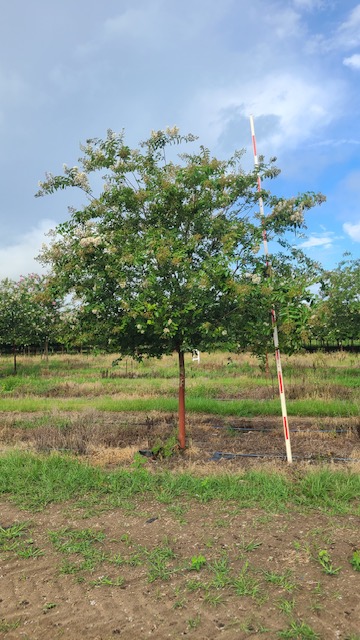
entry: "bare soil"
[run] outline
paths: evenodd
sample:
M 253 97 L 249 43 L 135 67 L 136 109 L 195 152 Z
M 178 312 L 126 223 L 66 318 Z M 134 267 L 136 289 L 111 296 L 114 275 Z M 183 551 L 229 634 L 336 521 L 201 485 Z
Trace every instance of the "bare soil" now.
M 198 503 L 181 500 L 168 504 L 149 499 L 136 499 L 111 509 L 105 505 L 78 502 L 49 506 L 39 513 L 22 511 L 3 498 L 0 502 L 0 526 L 6 530 L 18 523 L 26 523 L 23 538 L 25 547 L 36 551 L 28 557 L 20 557 L 16 547 L 2 551 L 0 574 L 0 638 L 42 640 L 65 638 L 95 640 L 153 638 L 235 639 L 262 638 L 273 640 L 283 637 L 328 640 L 354 640 L 360 638 L 360 573 L 349 564 L 354 550 L 360 548 L 359 517 L 347 515 L 333 516 L 315 512 L 268 513 L 259 509 L 242 509 L 240 504 L 225 502 Z M 50 417 L 47 426 L 38 426 L 39 414 L 3 414 L 0 441 L 4 449 L 15 445 L 32 450 L 68 449 L 92 463 L 111 468 L 132 463 L 137 450 L 150 451 L 158 441 L 165 442 L 177 432 L 175 416 L 154 413 L 147 415 L 92 412 L 88 414 L 67 415 L 68 424 L 59 429 L 60 413 Z M 274 460 L 279 469 L 283 467 L 284 444 L 280 418 L 222 419 L 205 416 L 191 416 L 188 426 L 189 447 L 185 454 L 166 458 L 165 453 L 143 458 L 152 469 L 189 467 L 197 473 L 236 471 L 255 465 L 265 467 Z M 360 460 L 360 443 L 357 420 L 343 418 L 320 420 L 293 418 L 290 424 L 295 467 L 339 459 L 338 464 L 346 466 L 344 459 Z M 104 533 L 103 539 L 92 543 L 95 561 L 92 567 L 80 564 L 86 560 L 85 554 L 56 550 L 49 532 L 59 532 L 66 529 L 71 532 L 87 530 Z M 323 548 L 328 551 L 334 568 L 341 568 L 333 575 L 326 573 L 319 563 L 318 554 Z M 161 566 L 156 564 L 157 551 L 171 548 L 171 554 Z M 233 581 L 242 576 L 249 594 L 241 595 Z M 198 571 L 191 569 L 192 559 L 202 556 L 206 562 Z M 30 429 L 20 425 L 23 419 L 35 422 Z M 236 456 L 219 456 L 212 461 L 215 451 Z M 225 571 L 221 583 L 219 569 L 221 563 Z M 253 453 L 265 458 L 252 458 Z
M 236 505 L 210 504 L 163 505 L 147 499 L 123 508 L 93 513 L 72 504 L 48 507 L 41 513 L 23 513 L 7 502 L 1 502 L 1 521 L 4 528 L 25 520 L 34 546 L 43 552 L 42 556 L 24 559 L 11 552 L 3 554 L 0 577 L 0 607 L 4 638 L 41 640 L 51 638 L 106 640 L 116 637 L 131 639 L 153 637 L 211 639 L 221 637 L 230 639 L 261 638 L 275 639 L 293 623 L 308 625 L 315 635 L 295 635 L 287 637 L 302 638 L 341 639 L 357 637 L 360 627 L 360 572 L 355 571 L 349 563 L 352 552 L 359 544 L 359 518 L 350 516 L 330 517 L 320 514 L 268 514 L 256 509 L 239 510 Z M 67 556 L 55 550 L 49 538 L 49 531 L 58 531 L 65 527 L 74 530 L 90 529 L 104 532 L 105 539 L 95 545 L 98 550 L 127 559 L 127 564 L 116 566 L 106 561 L 99 563 L 93 570 L 62 574 L 65 558 L 79 563 L 78 555 L 71 554 Z M 258 596 L 238 595 L 232 585 L 194 590 L 189 586 L 197 580 L 209 584 L 215 578 L 210 564 L 228 558 L 229 576 L 236 578 L 248 563 L 246 575 L 259 584 Z M 150 581 L 151 564 L 145 559 L 135 562 L 139 549 L 155 550 L 165 545 L 171 547 L 175 556 L 166 565 L 169 571 L 167 576 Z M 334 567 L 342 569 L 335 575 L 326 575 L 317 560 L 318 548 L 329 550 Z M 190 571 L 191 557 L 204 556 L 208 564 L 198 571 Z M 265 577 L 271 575 L 287 576 L 288 587 L 269 582 Z M 93 585 L 105 579 L 114 583 L 121 575 L 123 582 L 120 586 L 105 584 Z M 285 600 L 294 608 L 287 614 L 280 609 Z M 258 545 L 251 551 L 251 543 Z

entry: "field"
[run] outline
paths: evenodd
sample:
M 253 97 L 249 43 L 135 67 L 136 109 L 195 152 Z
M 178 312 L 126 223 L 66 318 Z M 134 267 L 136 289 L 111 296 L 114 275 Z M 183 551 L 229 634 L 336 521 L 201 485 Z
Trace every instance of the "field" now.
M 275 369 L 271 360 L 268 374 L 250 355 L 202 354 L 200 364 L 187 359 L 187 450 L 178 451 L 176 417 L 177 376 L 176 359 L 171 357 L 138 363 L 125 359 L 112 366 L 115 356 L 53 355 L 48 359 L 19 357 L 18 376 L 11 375 L 11 360 L 3 357 L 0 362 L 0 505 L 0 636 L 9 639 L 81 638 L 104 640 L 112 638 L 235 638 L 360 640 L 360 420 L 359 415 L 360 359 L 357 355 L 319 353 L 285 358 L 284 371 L 294 464 L 286 464 Z

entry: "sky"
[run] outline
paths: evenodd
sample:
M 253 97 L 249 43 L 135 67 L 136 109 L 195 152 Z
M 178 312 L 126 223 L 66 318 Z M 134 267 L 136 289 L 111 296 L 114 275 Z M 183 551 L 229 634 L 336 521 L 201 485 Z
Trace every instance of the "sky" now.
M 0 191 L 1 195 L 0 278 L 15 278 L 33 272 L 41 272 L 41 265 L 34 260 L 46 238 L 46 232 L 68 218 L 68 205 L 81 206 L 81 196 L 72 190 L 41 198 L 33 197 L 46 171 L 62 174 L 62 165 L 77 166 L 81 145 L 89 138 L 105 137 L 107 129 L 124 132 L 130 146 L 148 137 L 151 131 L 177 125 L 183 133 L 191 132 L 218 157 L 228 157 L 237 149 L 245 149 L 244 169 L 253 168 L 249 115 L 254 117 L 258 153 L 268 158 L 275 155 L 282 174 L 269 186 L 278 195 L 291 196 L 303 191 L 320 191 L 328 198 L 325 204 L 307 214 L 307 238 L 297 238 L 298 245 L 327 269 L 335 268 L 347 250 L 357 259 L 360 251 L 360 2 L 349 0 L 133 0 L 68 0 L 57 2 L 46 0 L 0 0 Z

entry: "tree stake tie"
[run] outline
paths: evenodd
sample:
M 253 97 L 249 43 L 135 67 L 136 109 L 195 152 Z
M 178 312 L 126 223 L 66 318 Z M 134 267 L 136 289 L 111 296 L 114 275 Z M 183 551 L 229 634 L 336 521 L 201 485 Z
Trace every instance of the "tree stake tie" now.
M 278 336 L 276 316 L 274 307 L 271 310 L 271 319 L 273 331 L 273 337 L 279 389 L 280 400 L 281 404 L 283 426 L 285 442 L 287 461 L 288 463 L 292 463 L 292 456 L 290 438 L 290 433 L 287 412 L 284 385 Z M 271 267 L 269 257 L 267 237 L 265 223 L 265 216 L 262 196 L 260 194 L 259 201 L 259 207 L 263 228 L 262 232 L 265 258 L 268 271 L 270 271 Z M 255 170 L 259 168 L 259 163 L 257 153 L 255 133 L 253 116 L 251 114 L 250 119 L 250 124 L 253 148 Z M 259 194 L 261 192 L 261 179 L 259 173 L 258 175 L 257 181 Z

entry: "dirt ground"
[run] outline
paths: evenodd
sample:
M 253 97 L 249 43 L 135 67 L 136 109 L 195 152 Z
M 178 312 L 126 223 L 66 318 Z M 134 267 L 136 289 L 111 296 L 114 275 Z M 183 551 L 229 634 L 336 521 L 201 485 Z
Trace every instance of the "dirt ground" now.
M 78 502 L 49 506 L 37 513 L 22 511 L 2 497 L 0 504 L 0 526 L 5 532 L 20 524 L 19 538 L 2 550 L 0 574 L 0 638 L 42 640 L 65 638 L 95 640 L 153 638 L 235 639 L 280 638 L 356 640 L 360 638 L 360 573 L 350 563 L 353 552 L 360 547 L 360 518 L 348 515 L 334 516 L 314 512 L 268 513 L 259 509 L 242 509 L 240 504 L 225 502 L 197 503 L 181 499 L 174 503 L 160 503 L 151 499 L 136 499 L 110 509 L 104 505 Z M 49 450 L 56 448 L 75 451 L 81 444 L 84 459 L 111 469 L 120 464 L 131 464 L 137 450 L 148 451 L 160 440 L 164 442 L 174 434 L 175 416 L 154 414 L 144 416 L 93 413 L 68 416 L 68 425 L 60 429 L 56 425 L 36 426 L 39 416 L 30 413 L 27 419 L 35 421 L 33 427 L 24 429 L 17 421 L 25 415 L 4 415 L 1 436 L 2 448 L 16 444 L 26 449 Z M 234 471 L 254 465 L 267 465 L 273 459 L 280 469 L 283 464 L 284 444 L 279 418 L 215 419 L 209 415 L 189 419 L 188 430 L 189 447 L 184 455 L 165 458 L 161 455 L 146 457 L 144 462 L 153 468 L 189 467 L 199 472 Z M 293 418 L 290 425 L 295 464 L 304 465 L 339 459 L 338 465 L 347 465 L 341 458 L 360 460 L 360 444 L 357 421 L 353 419 L 328 419 L 324 421 Z M 335 573 L 326 573 L 318 559 L 320 550 L 328 551 Z M 74 540 L 85 540 L 82 546 L 76 547 Z M 253 459 L 254 452 L 266 457 Z M 215 452 L 231 454 L 214 456 Z
M 39 640 L 53 638 L 104 640 L 116 637 L 131 639 L 153 637 L 211 639 L 221 637 L 230 639 L 261 638 L 276 639 L 293 624 L 306 625 L 315 635 L 289 635 L 284 637 L 333 639 L 358 638 L 360 626 L 360 572 L 354 570 L 348 561 L 359 542 L 359 518 L 349 516 L 329 517 L 319 514 L 269 514 L 253 509 L 238 510 L 235 505 L 209 504 L 163 505 L 149 501 L 137 502 L 127 508 L 95 513 L 71 504 L 47 507 L 43 512 L 34 514 L 20 511 L 9 503 L 1 501 L 1 520 L 3 528 L 25 521 L 32 548 L 40 550 L 38 557 L 21 558 L 12 552 L 2 554 L 0 581 L 0 617 L 4 638 Z M 103 533 L 105 537 L 93 545 L 96 550 L 125 559 L 120 566 L 101 560 L 90 570 L 74 570 L 80 554 L 58 552 L 51 543 L 50 532 L 63 532 L 90 530 Z M 239 595 L 231 584 L 222 583 L 211 568 L 226 557 L 228 577 L 244 576 L 249 581 L 249 593 L 258 584 L 256 595 Z M 171 547 L 173 555 L 166 564 L 167 572 L 152 581 L 150 556 L 144 553 L 165 547 Z M 334 567 L 342 569 L 334 575 L 326 575 L 316 559 L 318 548 L 329 550 Z M 208 564 L 198 571 L 190 571 L 191 558 L 203 556 Z M 64 562 L 70 558 L 76 564 L 66 572 Z M 283 576 L 278 584 L 270 581 L 270 576 Z

